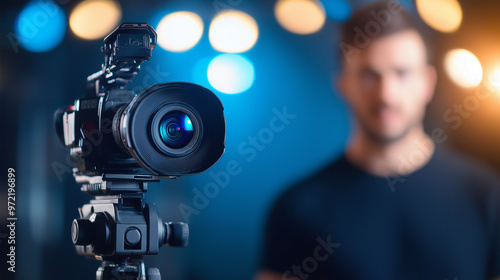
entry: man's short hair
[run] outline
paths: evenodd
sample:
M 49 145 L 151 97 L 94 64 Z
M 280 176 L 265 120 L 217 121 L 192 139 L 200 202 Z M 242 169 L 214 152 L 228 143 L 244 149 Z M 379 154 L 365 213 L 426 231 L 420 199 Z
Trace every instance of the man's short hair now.
M 340 47 L 342 56 L 347 59 L 346 52 L 353 51 L 360 51 L 369 46 L 370 42 L 377 39 L 400 32 L 408 30 L 415 30 L 422 38 L 426 47 L 428 61 L 430 61 L 430 51 L 428 47 L 427 39 L 424 30 L 422 21 L 417 19 L 413 16 L 406 12 L 401 4 L 399 0 L 384 0 L 370 3 L 355 11 L 352 15 L 350 19 L 343 23 L 341 30 L 341 40 Z

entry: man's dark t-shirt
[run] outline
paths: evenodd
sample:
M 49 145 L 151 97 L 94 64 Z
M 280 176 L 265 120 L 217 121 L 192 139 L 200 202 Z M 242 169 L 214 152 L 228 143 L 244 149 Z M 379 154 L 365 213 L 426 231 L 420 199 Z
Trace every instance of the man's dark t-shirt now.
M 376 177 L 354 166 L 342 157 L 317 174 L 288 190 L 279 198 L 272 211 L 267 224 L 262 268 L 281 274 L 283 279 L 437 279 L 441 280 L 488 279 L 500 276 L 500 179 L 485 168 L 444 149 L 437 149 L 430 161 L 422 168 L 407 176 L 396 178 Z

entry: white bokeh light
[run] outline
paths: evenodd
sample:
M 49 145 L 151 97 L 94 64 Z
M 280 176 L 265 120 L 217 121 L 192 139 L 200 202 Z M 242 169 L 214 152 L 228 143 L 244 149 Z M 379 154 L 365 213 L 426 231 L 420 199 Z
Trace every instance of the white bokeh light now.
M 449 77 L 458 85 L 462 87 L 474 87 L 479 85 L 481 81 L 483 76 L 483 72 L 481 64 L 475 55 L 469 51 L 464 49 L 455 49 L 448 52 L 445 57 L 444 63 L 445 69 Z
M 213 59 L 208 66 L 207 75 L 210 84 L 217 90 L 224 93 L 231 94 L 240 93 L 247 90 L 252 86 L 254 79 L 254 68 L 251 62 L 241 55 L 235 54 L 221 54 Z
M 321 29 L 325 23 L 326 17 L 325 11 L 323 6 L 319 1 L 313 0 L 279 0 L 276 4 L 274 10 L 275 16 L 278 22 L 282 27 L 291 32 L 302 35 L 315 33 Z
M 94 40 L 103 38 L 116 28 L 121 20 L 122 12 L 119 3 L 115 1 L 97 0 L 87 0 L 78 4 L 73 10 L 69 19 L 69 25 L 74 34 L 83 39 L 90 40 Z
M 498 91 L 500 92 L 500 67 L 499 67 L 495 69 L 489 74 L 489 81 L 492 86 Z
M 215 49 L 222 52 L 233 53 L 239 53 L 244 52 L 253 47 L 257 40 L 259 33 L 256 21 L 249 15 L 243 12 L 234 10 L 230 10 L 221 13 L 214 18 L 210 26 L 209 33 L 209 38 L 210 42 Z
M 418 11 L 423 20 L 430 26 L 436 30 L 446 33 L 451 33 L 456 31 L 460 27 L 462 20 L 463 14 L 462 9 L 460 3 L 456 0 L 416 0 L 416 6 Z
M 196 14 L 191 12 L 182 11 L 176 12 L 167 15 L 161 20 L 156 29 L 158 36 L 158 45 L 166 50 L 174 52 L 181 52 L 189 50 L 197 44 L 203 33 L 203 20 Z

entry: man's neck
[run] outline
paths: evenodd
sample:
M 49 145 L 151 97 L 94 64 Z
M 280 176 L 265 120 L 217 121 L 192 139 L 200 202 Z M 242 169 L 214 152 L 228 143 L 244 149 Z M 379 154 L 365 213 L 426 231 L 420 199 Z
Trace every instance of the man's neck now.
M 431 138 L 424 132 L 422 127 L 417 127 L 406 134 L 402 139 L 389 143 L 380 143 L 373 140 L 368 137 L 361 131 L 357 131 L 354 136 L 353 140 L 346 150 L 346 156 L 349 161 L 367 172 L 377 176 L 386 176 L 403 175 L 411 173 L 419 169 L 429 161 L 434 152 L 434 144 Z

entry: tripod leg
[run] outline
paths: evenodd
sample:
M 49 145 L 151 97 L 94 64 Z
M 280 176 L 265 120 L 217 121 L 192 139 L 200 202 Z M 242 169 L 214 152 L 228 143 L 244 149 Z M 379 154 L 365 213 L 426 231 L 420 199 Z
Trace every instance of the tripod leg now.
M 147 269 L 147 280 L 161 280 L 161 277 L 159 269 L 154 267 L 151 267 Z
M 96 280 L 161 280 L 160 271 L 156 268 L 148 268 L 146 275 L 146 271 L 145 266 L 143 261 L 139 259 L 127 259 L 118 264 L 114 262 L 103 261 L 102 265 L 98 269 L 96 273 Z
M 103 262 L 96 272 L 96 280 L 106 280 L 117 279 L 121 279 L 121 277 L 120 276 L 116 277 L 117 275 L 116 268 L 116 264 L 103 261 Z

